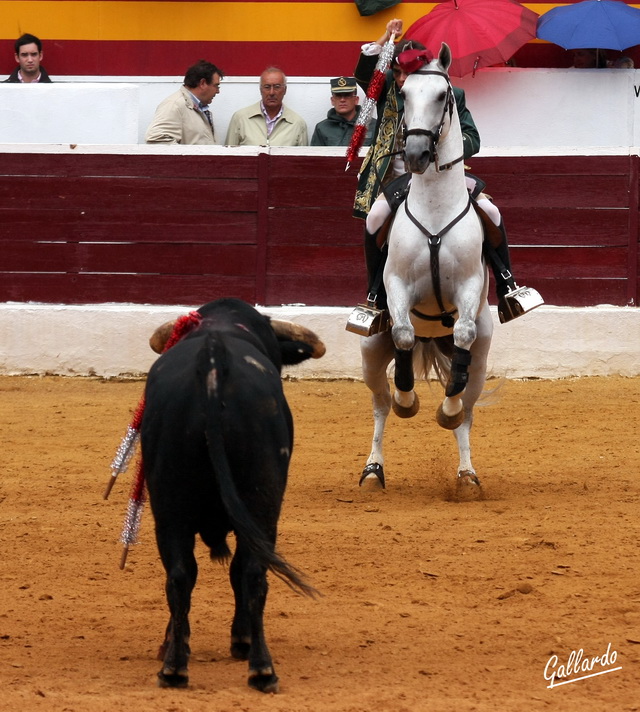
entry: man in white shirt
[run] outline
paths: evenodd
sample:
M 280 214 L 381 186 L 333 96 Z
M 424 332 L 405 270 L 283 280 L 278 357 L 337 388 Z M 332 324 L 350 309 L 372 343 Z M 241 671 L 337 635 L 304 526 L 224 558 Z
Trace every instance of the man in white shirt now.
M 261 101 L 255 104 L 235 112 L 230 121 L 225 144 L 234 146 L 239 145 L 308 146 L 308 134 L 306 121 L 282 103 L 287 90 L 287 80 L 283 72 L 278 68 L 270 67 L 263 72 L 260 78 Z

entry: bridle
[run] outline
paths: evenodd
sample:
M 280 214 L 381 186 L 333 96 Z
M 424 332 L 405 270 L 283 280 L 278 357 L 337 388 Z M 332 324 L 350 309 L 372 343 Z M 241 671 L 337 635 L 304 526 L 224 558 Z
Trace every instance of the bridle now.
M 437 146 L 441 137 L 447 112 L 451 121 L 455 104 L 455 100 L 451 83 L 448 75 L 442 71 L 432 70 L 416 70 L 411 74 L 428 75 L 434 75 L 443 77 L 447 83 L 447 90 L 442 115 L 435 131 L 421 128 L 407 129 L 405 124 L 403 131 L 403 142 L 406 146 L 406 138 L 413 135 L 420 136 L 426 136 L 429 140 L 429 163 L 433 163 L 437 172 L 448 170 L 454 165 L 464 160 L 464 155 L 446 164 L 440 166 L 438 161 Z

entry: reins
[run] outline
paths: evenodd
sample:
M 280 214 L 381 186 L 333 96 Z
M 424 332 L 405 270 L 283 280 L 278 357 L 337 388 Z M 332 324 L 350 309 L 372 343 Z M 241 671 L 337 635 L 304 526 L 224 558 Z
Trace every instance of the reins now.
M 442 76 L 447 82 L 447 92 L 442 115 L 436 131 L 418 128 L 410 129 L 405 128 L 403 132 L 403 142 L 406 142 L 407 137 L 413 135 L 427 136 L 433 143 L 433 147 L 432 154 L 436 172 L 440 172 L 451 169 L 455 165 L 465 159 L 463 155 L 446 164 L 440 166 L 438 160 L 437 147 L 442 131 L 447 111 L 449 114 L 449 120 L 451 121 L 453 113 L 455 98 L 454 100 L 453 89 L 447 74 L 443 72 L 434 70 L 416 70 L 411 74 Z

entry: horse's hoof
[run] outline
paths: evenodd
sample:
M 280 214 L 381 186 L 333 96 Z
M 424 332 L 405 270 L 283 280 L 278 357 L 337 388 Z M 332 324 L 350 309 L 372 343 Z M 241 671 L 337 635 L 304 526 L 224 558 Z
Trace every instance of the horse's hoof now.
M 392 408 L 394 412 L 398 417 L 403 418 L 410 418 L 414 416 L 418 413 L 420 406 L 418 395 L 414 391 L 414 400 L 412 405 L 408 407 L 404 407 L 400 405 L 396 402 L 395 397 L 392 400 Z
M 475 487 L 480 487 L 480 481 L 474 471 L 468 470 L 461 470 L 457 476 L 459 485 L 469 485 Z
M 260 671 L 249 670 L 248 686 L 264 693 L 277 693 L 279 690 L 279 680 L 272 667 L 268 667 Z
M 373 481 L 379 483 L 384 490 L 385 486 L 385 480 L 383 467 L 378 463 L 373 462 L 365 466 L 359 482 L 359 486 L 362 486 L 365 481 Z
M 484 499 L 484 493 L 480 481 L 474 472 L 469 470 L 463 470 L 458 473 L 456 484 L 456 492 L 455 499 L 459 502 L 464 502 L 479 501 Z
M 176 671 L 171 671 L 168 669 L 162 669 L 158 674 L 158 686 L 162 688 L 185 688 L 188 686 L 189 678 L 186 670 Z
M 436 421 L 443 429 L 454 430 L 460 426 L 464 420 L 464 408 L 460 409 L 459 413 L 452 416 L 447 416 L 444 412 L 442 404 L 439 405 L 436 415 Z

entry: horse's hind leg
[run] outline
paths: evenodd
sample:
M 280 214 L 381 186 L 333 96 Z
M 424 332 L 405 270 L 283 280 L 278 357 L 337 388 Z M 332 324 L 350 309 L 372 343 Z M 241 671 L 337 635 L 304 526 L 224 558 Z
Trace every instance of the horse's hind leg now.
M 458 481 L 465 484 L 480 485 L 471 460 L 470 434 L 473 421 L 473 409 L 484 388 L 486 377 L 487 359 L 490 347 L 493 325 L 488 305 L 482 312 L 478 320 L 477 336 L 470 350 L 473 357 L 469 366 L 467 384 L 461 396 L 464 417 L 460 426 L 454 430 L 459 452 Z
M 371 451 L 358 484 L 362 485 L 365 481 L 374 481 L 385 487 L 383 447 L 384 430 L 387 418 L 391 408 L 391 397 L 387 375 L 387 368 L 393 357 L 393 343 L 389 332 L 385 332 L 361 339 L 361 348 L 363 375 L 365 383 L 372 393 L 372 399 L 374 423 L 374 430 Z

